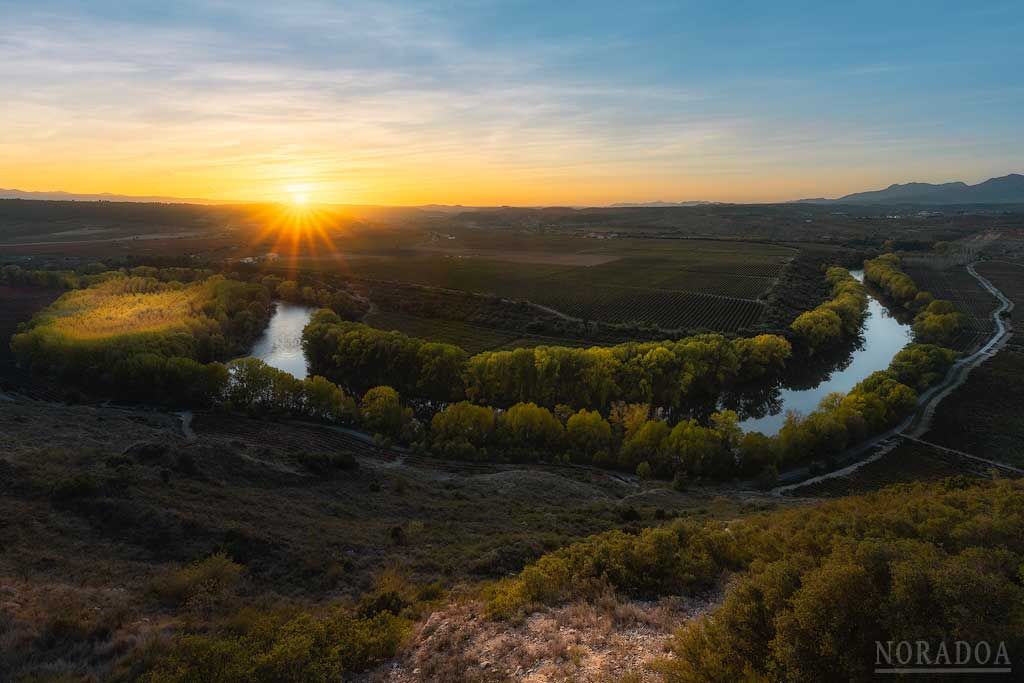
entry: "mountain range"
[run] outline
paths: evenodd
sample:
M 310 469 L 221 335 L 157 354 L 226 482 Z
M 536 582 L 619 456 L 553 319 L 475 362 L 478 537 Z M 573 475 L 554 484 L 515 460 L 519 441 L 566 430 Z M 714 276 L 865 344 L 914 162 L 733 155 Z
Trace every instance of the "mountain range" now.
M 821 198 L 798 200 L 805 203 L 836 204 L 914 204 L 935 205 L 1024 203 L 1024 175 L 1014 173 L 1005 176 L 989 179 L 975 185 L 969 185 L 963 182 L 953 182 L 937 184 L 914 182 L 903 184 L 894 184 L 885 189 L 848 194 L 837 199 Z
M 937 184 L 914 182 L 891 185 L 885 189 L 848 194 L 835 199 L 819 198 L 796 200 L 796 203 L 829 204 L 876 204 L 883 205 L 906 204 L 935 205 L 984 204 L 1024 204 L 1024 175 L 1013 173 L 1005 176 L 989 179 L 975 185 L 969 185 L 961 181 Z M 98 194 L 78 194 L 59 191 L 42 192 L 0 188 L 0 199 L 19 199 L 38 200 L 183 203 L 202 204 L 223 204 L 238 203 L 230 201 L 159 196 L 131 196 L 106 193 Z M 610 204 L 609 208 L 650 208 L 693 207 L 720 203 L 707 201 L 687 201 L 675 202 L 653 201 L 647 202 Z M 457 213 L 475 208 L 458 205 L 428 205 L 417 207 L 405 207 L 446 213 Z
M 234 202 L 197 198 L 189 198 L 165 196 L 146 196 L 122 195 L 109 193 L 89 194 L 82 194 L 59 191 L 27 191 L 16 189 L 8 189 L 0 188 L 0 199 L 17 199 L 51 201 L 99 201 L 122 202 L 157 203 L 221 204 L 229 204 Z

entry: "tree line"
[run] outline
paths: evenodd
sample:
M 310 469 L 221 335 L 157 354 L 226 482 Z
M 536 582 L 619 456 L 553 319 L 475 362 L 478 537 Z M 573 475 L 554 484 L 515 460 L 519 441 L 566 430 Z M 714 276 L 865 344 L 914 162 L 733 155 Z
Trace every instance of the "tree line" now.
M 699 335 L 674 341 L 630 343 L 607 347 L 580 348 L 548 346 L 482 353 L 471 356 L 458 346 L 425 341 L 394 331 L 385 331 L 362 324 L 343 321 L 329 310 L 316 313 L 302 335 L 304 348 L 312 370 L 358 394 L 375 385 L 389 384 L 408 396 L 447 402 L 463 400 L 504 408 L 517 403 L 533 403 L 551 408 L 562 403 L 577 408 L 608 410 L 614 401 L 645 402 L 659 408 L 680 411 L 716 398 L 725 387 L 759 379 L 781 370 L 792 351 L 788 340 L 774 334 L 731 340 L 716 334 Z
M 808 352 L 812 354 L 816 351 L 856 337 L 859 332 L 867 311 L 868 297 L 864 286 L 851 275 L 848 270 L 838 267 L 831 267 L 826 272 L 825 279 L 831 287 L 830 298 L 810 311 L 806 311 L 797 316 L 791 324 L 790 329 Z
M 916 341 L 946 346 L 953 342 L 963 326 L 963 315 L 958 312 L 954 304 L 947 300 L 935 299 L 930 292 L 919 289 L 913 279 L 901 269 L 901 261 L 896 254 L 888 253 L 865 262 L 865 278 L 884 292 L 907 310 L 916 313 L 912 326 Z
M 432 417 L 426 446 L 443 457 L 477 460 L 493 459 L 548 459 L 613 468 L 644 475 L 679 480 L 752 476 L 836 454 L 846 448 L 897 424 L 915 409 L 918 393 L 942 378 L 955 359 L 955 352 L 937 346 L 913 344 L 898 352 L 887 370 L 871 374 L 845 395 L 838 393 L 827 396 L 816 410 L 805 416 L 790 414 L 777 436 L 741 431 L 737 414 L 730 410 L 714 411 L 704 423 L 688 418 L 671 423 L 665 413 L 653 409 L 650 403 L 614 402 L 605 417 L 600 411 L 558 404 L 553 411 L 534 403 L 518 403 L 505 410 L 464 401 L 450 404 Z

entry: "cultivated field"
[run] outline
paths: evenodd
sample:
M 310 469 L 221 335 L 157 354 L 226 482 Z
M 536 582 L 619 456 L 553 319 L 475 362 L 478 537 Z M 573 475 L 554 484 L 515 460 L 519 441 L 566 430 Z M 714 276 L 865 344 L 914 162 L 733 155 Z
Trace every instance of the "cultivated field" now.
M 457 345 L 472 354 L 503 347 L 518 338 L 517 334 L 503 330 L 475 325 L 452 320 L 434 319 L 392 312 L 374 312 L 366 316 L 363 322 L 377 328 L 388 330 L 395 330 L 411 336 Z
M 969 353 L 976 349 L 993 331 L 991 315 L 998 303 L 966 269 L 964 265 L 939 258 L 907 258 L 902 268 L 914 281 L 920 290 L 929 291 L 935 298 L 951 301 L 963 316 L 963 328 L 950 347 L 958 351 Z
M 486 251 L 487 258 L 469 256 L 460 248 L 446 254 L 441 246 L 434 249 L 438 255 L 425 256 L 415 250 L 405 255 L 351 259 L 346 265 L 351 275 L 361 278 L 403 282 L 485 294 L 539 304 L 574 319 L 619 324 L 637 323 L 671 330 L 700 328 L 728 332 L 749 327 L 759 320 L 765 308 L 763 300 L 784 265 L 797 253 L 793 249 L 753 243 L 686 240 L 596 240 L 579 238 L 537 239 L 534 250 L 512 249 L 510 260 L 503 260 L 499 250 Z M 574 255 L 598 260 L 594 265 L 566 265 Z M 552 263 L 552 248 L 579 250 L 559 257 L 561 263 Z

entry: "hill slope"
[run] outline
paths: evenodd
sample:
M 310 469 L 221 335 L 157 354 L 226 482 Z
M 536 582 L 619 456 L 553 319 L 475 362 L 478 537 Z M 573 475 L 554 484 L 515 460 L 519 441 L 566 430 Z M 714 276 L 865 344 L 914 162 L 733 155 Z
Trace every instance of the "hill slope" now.
M 917 182 L 890 185 L 887 189 L 849 194 L 834 200 L 824 199 L 801 200 L 810 203 L 888 204 L 983 204 L 1024 203 L 1024 175 L 1014 173 L 1002 177 L 992 178 L 976 185 L 968 185 L 961 181 L 939 184 L 921 183 Z

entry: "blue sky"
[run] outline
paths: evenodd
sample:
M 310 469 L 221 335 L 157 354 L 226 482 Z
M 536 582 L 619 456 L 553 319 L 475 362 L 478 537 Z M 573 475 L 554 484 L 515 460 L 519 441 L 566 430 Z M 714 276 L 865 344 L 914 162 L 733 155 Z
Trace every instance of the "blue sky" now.
M 491 2 L 320 2 L 258 3 L 223 0 L 211 2 L 0 2 L 0 98 L 0 186 L 252 199 L 272 198 L 299 184 L 323 201 L 601 204 L 619 201 L 698 199 L 764 201 L 846 193 L 909 180 L 977 180 L 1019 170 L 1024 149 L 1020 112 L 1024 103 L 1024 2 L 897 3 Z

